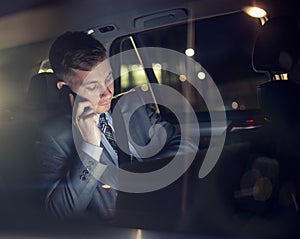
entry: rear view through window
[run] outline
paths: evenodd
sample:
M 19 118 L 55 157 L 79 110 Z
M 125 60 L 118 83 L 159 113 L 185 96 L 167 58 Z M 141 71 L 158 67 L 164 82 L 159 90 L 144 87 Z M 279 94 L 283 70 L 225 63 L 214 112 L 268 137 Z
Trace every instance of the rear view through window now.
M 266 81 L 265 75 L 253 71 L 251 59 L 252 51 L 255 39 L 261 27 L 260 21 L 250 17 L 244 13 L 237 13 L 203 20 L 193 21 L 187 24 L 165 27 L 136 34 L 132 36 L 139 43 L 138 47 L 160 47 L 174 50 L 189 56 L 202 66 L 197 69 L 192 69 L 200 82 L 207 79 L 206 72 L 210 75 L 217 86 L 223 98 L 226 110 L 242 110 L 257 109 L 258 105 L 256 94 L 256 86 Z M 153 71 L 159 83 L 167 85 L 177 90 L 188 99 L 196 111 L 207 111 L 205 104 L 197 91 L 189 83 L 186 74 L 189 66 L 184 62 L 178 61 L 176 68 L 182 73 L 178 75 L 173 72 L 162 70 L 168 68 L 168 62 L 152 62 Z M 141 65 L 138 60 L 127 65 L 123 64 L 121 58 L 121 85 L 122 91 L 128 90 L 135 86 L 141 85 L 147 82 L 147 78 Z M 117 48 L 123 51 L 133 49 L 133 45 L 129 36 L 116 40 L 112 46 L 113 50 Z

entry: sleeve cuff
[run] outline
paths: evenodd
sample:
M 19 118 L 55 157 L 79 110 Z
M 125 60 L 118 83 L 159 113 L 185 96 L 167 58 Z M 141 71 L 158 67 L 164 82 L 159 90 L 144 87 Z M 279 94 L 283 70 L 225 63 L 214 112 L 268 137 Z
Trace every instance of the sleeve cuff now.
M 81 148 L 82 152 L 83 152 L 88 155 L 92 158 L 98 162 L 99 162 L 101 156 L 103 151 L 103 148 L 101 147 L 90 144 L 84 141 L 83 141 L 81 145 Z

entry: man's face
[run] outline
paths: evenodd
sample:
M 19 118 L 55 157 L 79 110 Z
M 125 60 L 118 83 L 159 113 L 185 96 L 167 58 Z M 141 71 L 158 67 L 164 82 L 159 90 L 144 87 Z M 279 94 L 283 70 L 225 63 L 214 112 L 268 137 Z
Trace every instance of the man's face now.
M 74 69 L 75 76 L 72 80 L 72 82 L 69 86 L 75 93 L 88 100 L 95 106 L 95 111 L 100 114 L 104 113 L 110 109 L 112 97 L 113 97 L 114 89 L 112 71 L 108 60 L 103 60 L 105 61 L 100 62 L 93 67 L 90 71 L 86 71 L 78 70 Z

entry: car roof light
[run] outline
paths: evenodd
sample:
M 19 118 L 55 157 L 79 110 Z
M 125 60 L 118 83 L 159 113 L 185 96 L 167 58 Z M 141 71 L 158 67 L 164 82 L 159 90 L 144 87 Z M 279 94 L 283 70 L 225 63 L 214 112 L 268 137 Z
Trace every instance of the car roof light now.
M 256 18 L 262 18 L 266 16 L 267 14 L 267 12 L 263 9 L 258 7 L 254 7 L 254 6 L 251 7 L 247 6 L 249 7 L 244 7 L 243 10 L 250 16 Z

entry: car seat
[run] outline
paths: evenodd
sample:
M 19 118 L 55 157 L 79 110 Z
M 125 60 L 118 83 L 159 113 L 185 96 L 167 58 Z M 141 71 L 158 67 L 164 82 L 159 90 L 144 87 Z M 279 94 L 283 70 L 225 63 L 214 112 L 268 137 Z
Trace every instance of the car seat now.
M 282 16 L 271 19 L 265 23 L 256 41 L 253 53 L 253 69 L 259 72 L 264 72 L 268 75 L 269 81 L 258 86 L 258 100 L 263 114 L 266 120 L 264 142 L 260 141 L 265 149 L 264 156 L 274 157 L 278 164 L 279 169 L 278 182 L 272 185 L 277 188 L 276 202 L 274 206 L 277 208 L 288 208 L 287 205 L 292 210 L 298 211 L 300 182 L 298 174 L 300 163 L 298 159 L 300 142 L 299 138 L 300 128 L 299 124 L 300 116 L 300 107 L 298 97 L 300 97 L 300 84 L 296 81 L 300 80 L 294 77 L 290 77 L 290 73 L 295 71 L 300 59 L 300 29 L 296 18 L 286 16 Z M 271 151 L 269 146 L 266 145 L 266 141 L 271 142 L 273 146 Z M 283 77 L 285 73 L 289 77 Z

